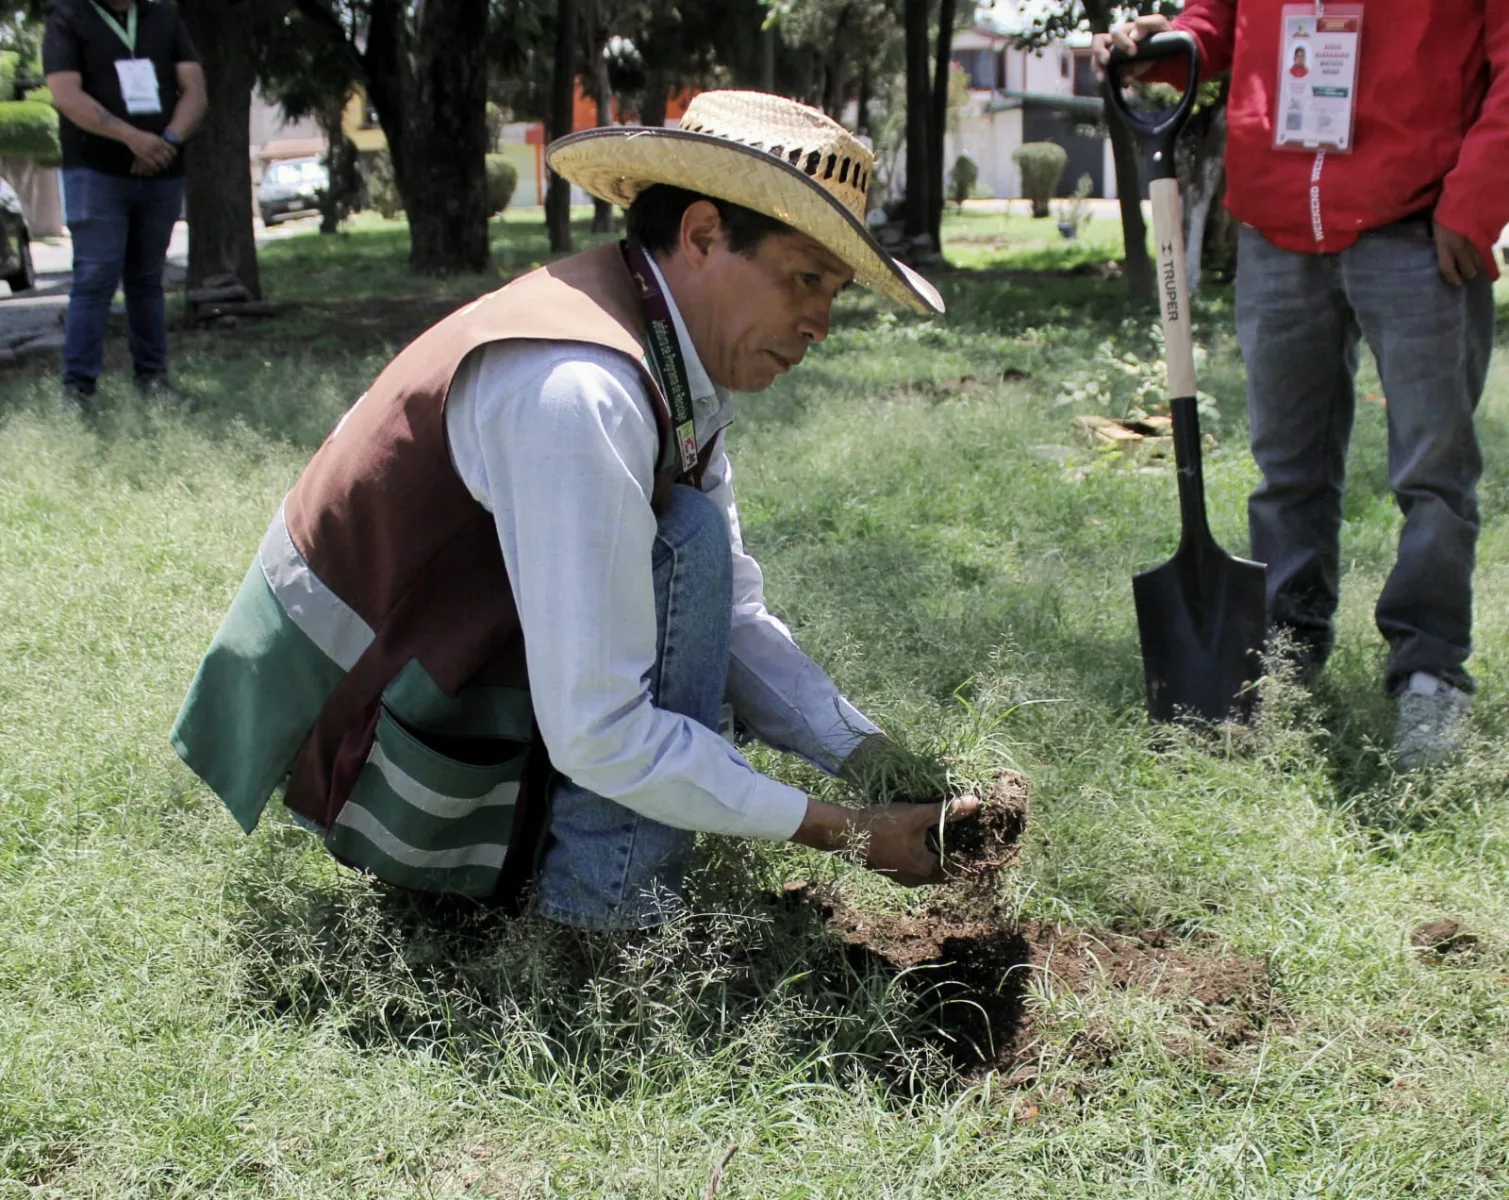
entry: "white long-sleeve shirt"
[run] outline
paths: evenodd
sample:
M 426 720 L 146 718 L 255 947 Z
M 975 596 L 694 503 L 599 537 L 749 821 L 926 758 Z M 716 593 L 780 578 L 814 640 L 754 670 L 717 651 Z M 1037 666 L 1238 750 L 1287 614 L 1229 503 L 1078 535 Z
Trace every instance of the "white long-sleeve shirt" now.
M 806 813 L 806 794 L 757 772 L 718 733 L 685 716 L 655 707 L 648 686 L 657 655 L 652 555 L 657 522 L 650 504 L 660 432 L 637 365 L 614 351 L 588 344 L 511 341 L 491 344 L 467 357 L 451 385 L 445 424 L 455 467 L 470 493 L 493 514 L 523 631 L 535 715 L 554 767 L 581 786 L 672 827 L 781 840 L 791 837 Z M 841 695 L 826 674 L 795 645 L 787 628 L 765 608 L 761 568 L 743 549 L 729 461 L 720 441 L 703 474 L 703 490 L 725 513 L 733 556 L 733 614 L 727 698 L 746 725 L 763 740 L 833 771 L 875 726 Z M 733 395 L 711 384 L 662 277 L 693 395 L 697 442 L 702 446 L 733 419 Z

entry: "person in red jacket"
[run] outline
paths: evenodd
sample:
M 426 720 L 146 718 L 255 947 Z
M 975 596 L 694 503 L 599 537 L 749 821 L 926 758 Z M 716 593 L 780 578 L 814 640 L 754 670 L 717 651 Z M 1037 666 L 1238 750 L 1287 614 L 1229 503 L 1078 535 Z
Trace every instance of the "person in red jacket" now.
M 1399 702 L 1394 748 L 1405 768 L 1437 762 L 1460 743 L 1474 681 L 1464 666 L 1471 652 L 1472 578 L 1480 522 L 1476 489 L 1482 461 L 1473 418 L 1484 385 L 1493 336 L 1493 246 L 1509 216 L 1509 0 L 1368 0 L 1367 5 L 1249 0 L 1190 0 L 1171 25 L 1195 36 L 1208 77 L 1230 70 L 1226 203 L 1240 228 L 1235 321 L 1247 372 L 1251 445 L 1262 477 L 1248 504 L 1252 555 L 1268 565 L 1268 601 L 1273 629 L 1288 634 L 1306 678 L 1316 677 L 1334 646 L 1346 449 L 1353 421 L 1360 342 L 1365 338 L 1378 364 L 1388 411 L 1388 481 L 1404 517 L 1396 559 L 1376 605 L 1376 623 L 1389 646 L 1384 686 Z M 1166 18 L 1146 15 L 1096 38 L 1102 66 L 1113 44 L 1132 52 L 1140 38 L 1171 27 Z M 1307 46 L 1308 78 L 1297 89 L 1287 73 L 1297 46 Z M 1178 85 L 1180 69 L 1165 66 L 1152 76 Z

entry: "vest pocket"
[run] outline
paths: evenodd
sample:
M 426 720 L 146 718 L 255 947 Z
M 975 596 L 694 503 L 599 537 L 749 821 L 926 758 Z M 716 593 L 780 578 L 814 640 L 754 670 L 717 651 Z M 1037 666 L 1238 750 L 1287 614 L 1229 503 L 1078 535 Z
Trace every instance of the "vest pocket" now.
M 447 756 L 403 724 L 385 702 L 380 713 L 373 746 L 349 796 L 326 836 L 326 847 L 338 857 L 393 885 L 484 898 L 492 894 L 502 867 L 513 822 L 528 744 L 491 741 L 500 761 L 480 763 Z

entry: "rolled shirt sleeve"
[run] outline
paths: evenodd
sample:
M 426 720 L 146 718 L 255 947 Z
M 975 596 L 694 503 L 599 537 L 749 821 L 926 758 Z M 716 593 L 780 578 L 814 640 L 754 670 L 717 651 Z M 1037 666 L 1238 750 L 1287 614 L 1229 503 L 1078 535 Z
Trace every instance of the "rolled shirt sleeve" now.
M 598 347 L 549 343 L 497 343 L 473 354 L 458 373 L 447 402 L 447 429 L 456 469 L 475 498 L 492 512 L 521 621 L 536 718 L 554 767 L 579 785 L 673 828 L 788 840 L 806 815 L 805 793 L 758 773 L 716 732 L 684 716 L 655 707 L 649 689 L 657 639 L 651 558 L 657 522 L 650 503 L 659 433 L 638 370 L 627 358 Z

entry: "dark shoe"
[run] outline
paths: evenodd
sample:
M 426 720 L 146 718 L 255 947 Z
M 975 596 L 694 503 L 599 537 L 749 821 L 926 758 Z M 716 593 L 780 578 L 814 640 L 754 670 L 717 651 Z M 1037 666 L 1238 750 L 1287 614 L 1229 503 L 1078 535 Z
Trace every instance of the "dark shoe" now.
M 1276 670 L 1286 675 L 1307 690 L 1314 690 L 1324 672 L 1329 653 L 1329 647 L 1291 626 L 1277 625 L 1271 632 L 1267 648 L 1269 671 Z
M 94 389 L 83 387 L 75 383 L 65 381 L 61 386 L 58 396 L 58 405 L 62 412 L 81 415 L 87 414 L 93 410 L 94 396 Z
M 198 398 L 178 388 L 170 382 L 166 374 L 137 375 L 133 383 L 140 394 L 174 404 L 187 411 L 193 411 L 199 404 Z

